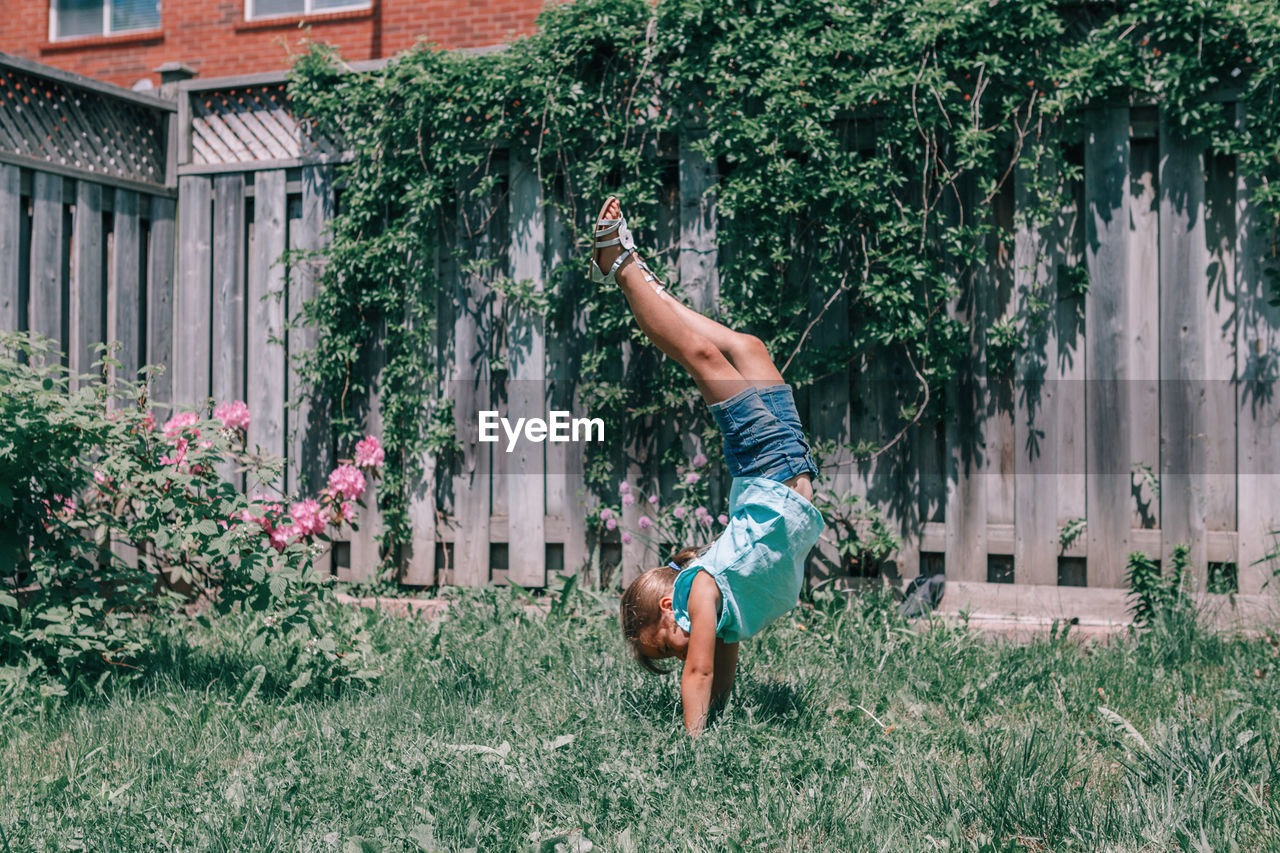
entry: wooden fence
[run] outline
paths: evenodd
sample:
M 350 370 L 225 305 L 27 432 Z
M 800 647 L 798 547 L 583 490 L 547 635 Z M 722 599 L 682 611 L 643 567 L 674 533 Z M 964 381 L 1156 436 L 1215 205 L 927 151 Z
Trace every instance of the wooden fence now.
M 1127 554 L 1138 549 L 1165 561 L 1175 544 L 1190 544 L 1196 585 L 1261 593 L 1280 518 L 1280 491 L 1271 444 L 1280 410 L 1275 393 L 1280 311 L 1267 300 L 1264 266 L 1272 262 L 1271 223 L 1260 223 L 1231 158 L 1210 156 L 1181 138 L 1155 108 L 1123 106 L 1089 111 L 1081 183 L 1054 221 L 1033 228 L 1020 223 L 1032 177 L 1022 172 L 981 212 L 1007 231 L 949 310 L 972 324 L 970 356 L 948 394 L 949 420 L 915 426 L 892 450 L 869 463 L 842 451 L 829 461 L 824 484 L 882 507 L 904 540 L 884 569 L 903 578 L 937 570 L 976 591 L 995 583 L 1042 596 L 1069 595 L 1065 587 L 1120 588 Z M 316 482 L 334 461 L 328 431 L 302 404 L 289 356 L 314 344 L 313 332 L 284 329 L 316 286 L 314 269 L 275 264 L 287 248 L 322 248 L 338 197 L 333 168 L 345 155 L 293 120 L 279 74 L 182 83 L 174 101 L 134 94 L 4 57 L 0 79 L 0 326 L 39 330 L 65 343 L 71 367 L 82 367 L 94 340 L 123 340 L 126 369 L 154 361 L 171 366 L 154 395 L 182 406 L 207 399 L 246 399 L 253 414 L 250 441 L 289 460 L 284 490 Z M 580 571 L 595 557 L 622 565 L 624 578 L 659 560 L 658 547 L 638 538 L 627 544 L 586 530 L 581 444 L 526 444 L 514 455 L 475 440 L 478 409 L 497 408 L 514 417 L 577 407 L 575 342 L 585 337 L 584 317 L 568 318 L 574 336 L 547 335 L 542 316 L 504 307 L 489 282 L 498 273 L 542 283 L 570 254 L 568 235 L 527 164 L 511 159 L 489 207 L 464 202 L 443 232 L 452 250 L 432 259 L 446 285 L 439 309 L 440 394 L 453 398 L 462 446 L 458 464 L 446 472 L 430 460 L 410 503 L 414 542 L 400 557 L 405 582 L 479 584 L 502 580 L 539 587 L 554 573 Z M 657 243 L 697 308 L 714 306 L 718 289 L 714 170 L 683 138 L 674 156 Z M 870 354 L 797 395 L 809 428 L 817 439 L 882 442 L 893 431 L 901 388 L 915 381 L 909 368 Z M 690 455 L 697 445 L 659 421 L 617 451 L 620 475 L 669 493 L 672 474 L 658 469 L 658 452 L 679 440 Z M 1044 304 L 1011 377 L 987 369 L 986 330 L 1009 313 Z M 377 563 L 381 521 L 374 510 L 357 535 L 334 546 L 331 566 L 342 579 L 368 579 Z M 501 316 L 506 324 L 507 375 L 492 376 L 481 343 Z M 839 297 L 813 329 L 819 344 L 848 335 L 849 304 Z M 367 430 L 380 431 L 377 391 L 365 402 Z M 623 526 L 635 529 L 641 507 L 624 508 Z M 620 377 L 635 369 L 640 357 L 627 349 Z M 473 268 L 467 259 L 496 259 L 497 267 Z M 364 368 L 378 375 L 378 352 Z M 813 294 L 815 316 L 827 294 Z

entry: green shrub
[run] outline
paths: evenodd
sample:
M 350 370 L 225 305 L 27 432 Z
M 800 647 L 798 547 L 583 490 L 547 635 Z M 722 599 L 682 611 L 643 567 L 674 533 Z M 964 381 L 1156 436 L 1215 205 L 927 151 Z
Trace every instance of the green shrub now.
M 318 527 L 317 512 L 351 516 L 352 507 L 329 489 L 316 502 L 296 503 L 286 515 L 284 497 L 245 496 L 216 472 L 227 460 L 246 471 L 250 481 L 269 483 L 281 475 L 282 461 L 245 451 L 242 429 L 181 412 L 159 430 L 144 384 L 104 383 L 82 376 L 75 391 L 53 345 L 34 336 L 0 333 L 0 699 L 20 700 L 37 690 L 45 697 L 101 693 L 109 679 L 128 679 L 145 670 L 153 628 L 197 611 L 261 610 L 255 644 L 281 643 L 298 687 L 372 676 L 359 633 L 334 631 L 324 611 L 329 592 L 312 565 L 322 537 L 299 536 L 300 524 Z

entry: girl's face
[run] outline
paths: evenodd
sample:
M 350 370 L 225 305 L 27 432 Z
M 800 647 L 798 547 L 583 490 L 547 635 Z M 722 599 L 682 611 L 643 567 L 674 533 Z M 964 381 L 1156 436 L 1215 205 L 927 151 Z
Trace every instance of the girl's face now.
M 662 616 L 659 622 L 646 628 L 639 636 L 639 651 L 648 658 L 657 659 L 676 657 L 683 661 L 686 657 L 689 641 L 689 633 L 676 624 L 671 604 L 671 596 L 666 596 L 661 601 Z

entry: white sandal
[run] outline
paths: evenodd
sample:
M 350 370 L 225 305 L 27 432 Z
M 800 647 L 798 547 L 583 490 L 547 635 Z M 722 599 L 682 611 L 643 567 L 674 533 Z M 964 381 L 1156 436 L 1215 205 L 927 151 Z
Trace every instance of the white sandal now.
M 595 283 L 617 284 L 616 275 L 628 256 L 635 254 L 636 248 L 624 216 L 620 214 L 618 219 L 605 219 L 605 211 L 609 204 L 615 197 L 611 196 L 605 200 L 598 214 L 596 222 L 594 247 L 591 254 L 590 269 L 590 279 Z M 597 250 L 614 245 L 621 245 L 622 251 L 607 273 L 602 270 L 595 259 Z M 652 271 L 637 255 L 635 259 L 640 268 L 645 272 L 646 282 L 654 282 Z M 612 234 L 617 235 L 610 239 L 605 239 Z

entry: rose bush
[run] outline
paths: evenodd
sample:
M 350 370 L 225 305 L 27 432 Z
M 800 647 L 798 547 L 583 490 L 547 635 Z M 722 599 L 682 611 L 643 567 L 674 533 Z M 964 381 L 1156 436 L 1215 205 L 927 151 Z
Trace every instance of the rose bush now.
M 45 697 L 101 692 L 108 680 L 131 677 L 145 670 L 152 632 L 195 614 L 243 609 L 262 613 L 252 645 L 282 644 L 295 689 L 376 676 L 366 637 L 347 620 L 332 620 L 330 587 L 313 567 L 330 531 L 355 521 L 353 502 L 363 494 L 366 472 L 376 477 L 383 457 L 376 437 L 366 438 L 358 455 L 364 469 L 343 463 L 321 494 L 296 500 L 290 495 L 242 494 L 215 472 L 228 459 L 260 482 L 279 482 L 283 461 L 245 450 L 245 433 L 252 415 L 242 401 L 221 401 L 212 421 L 195 412 L 177 412 L 160 427 L 145 385 L 80 378 L 75 390 L 52 345 L 33 336 L 0 333 L 0 699 L 17 699 L 37 691 Z

